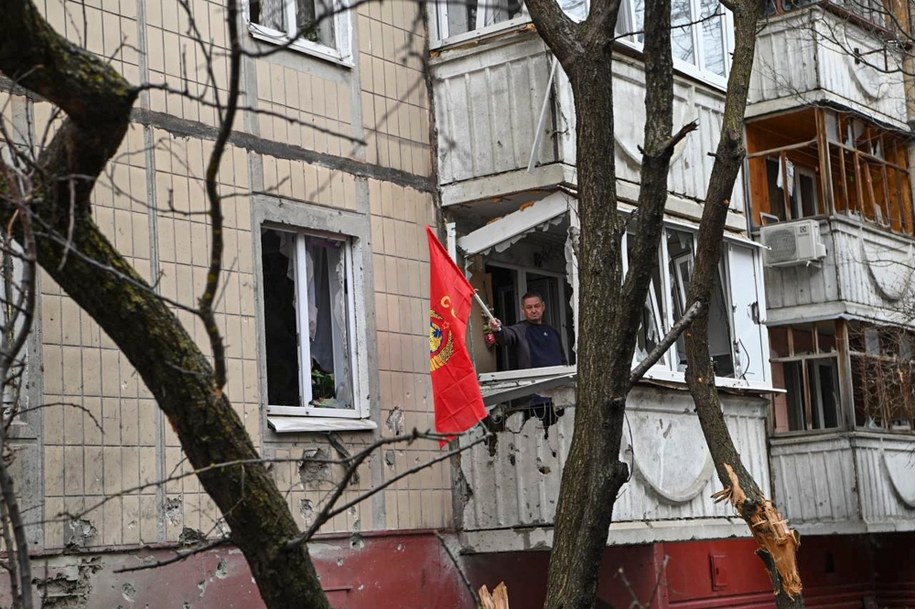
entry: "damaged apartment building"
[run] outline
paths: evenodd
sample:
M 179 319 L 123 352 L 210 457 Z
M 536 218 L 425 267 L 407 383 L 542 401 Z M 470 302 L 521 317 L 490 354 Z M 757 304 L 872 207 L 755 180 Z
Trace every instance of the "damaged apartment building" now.
M 242 0 L 241 13 L 243 106 L 219 179 L 227 194 L 224 290 L 217 311 L 228 349 L 228 393 L 304 530 L 344 473 L 337 463 L 383 437 L 434 427 L 428 355 L 428 261 L 423 227 L 437 227 L 479 293 L 506 324 L 519 320 L 521 295 L 534 290 L 545 299 L 547 322 L 559 331 L 570 365 L 518 371 L 508 350 L 487 346 L 481 311 L 474 309 L 468 339 L 497 437 L 399 481 L 395 478 L 443 454 L 435 441 L 386 447 L 367 461 L 343 493 L 347 499 L 393 483 L 327 523 L 309 547 L 332 607 L 473 607 L 462 574 L 476 587 L 507 581 L 512 607 L 541 607 L 559 483 L 573 428 L 577 309 L 575 125 L 571 87 L 518 2 L 383 0 L 335 12 L 305 37 L 296 33 L 327 6 L 318 0 Z M 911 558 L 915 513 L 911 316 L 913 213 L 906 86 L 897 50 L 884 44 L 896 26 L 879 7 L 825 0 L 814 3 L 774 2 L 760 38 L 746 126 L 748 158 L 730 203 L 719 275 L 711 305 L 711 348 L 727 424 L 751 473 L 803 536 L 799 562 L 808 597 L 823 607 L 902 607 L 915 604 Z M 11 440 L 35 572 L 34 593 L 46 607 L 262 607 L 242 554 L 222 544 L 158 568 L 139 570 L 227 533 L 217 510 L 191 473 L 174 433 L 136 373 L 107 336 L 44 274 L 36 328 L 29 343 L 23 399 L 28 405 L 12 427 Z M 218 125 L 209 78 L 224 95 L 227 71 L 226 9 L 221 2 L 47 0 L 38 6 L 56 30 L 104 58 L 134 83 L 171 83 L 141 92 L 124 144 L 96 188 L 92 211 L 96 222 L 164 298 L 193 306 L 209 263 L 203 177 Z M 599 606 L 628 606 L 632 599 L 620 571 L 644 602 L 660 582 L 653 607 L 751 607 L 771 601 L 771 589 L 742 520 L 710 498 L 720 487 L 684 382 L 683 342 L 669 350 L 631 392 L 622 458 L 633 472 L 617 502 L 601 573 Z M 713 0 L 674 0 L 675 125 L 698 119 L 699 128 L 675 149 L 658 262 L 643 312 L 635 359 L 648 352 L 684 310 L 703 199 L 717 141 L 734 33 L 730 15 Z M 637 198 L 645 80 L 639 32 L 644 8 L 638 0 L 622 0 L 613 75 L 615 102 L 628 118 L 617 123 L 615 148 L 621 210 L 630 215 Z M 35 147 L 55 120 L 50 105 L 0 79 L 4 123 L 21 147 Z M 517 401 L 533 394 L 552 396 L 555 412 L 534 417 Z M 207 337 L 189 312 L 175 311 L 202 345 Z M 574 19 L 586 14 L 587 0 L 562 0 Z
M 909 121 L 903 53 L 892 43 L 894 32 L 907 32 L 910 3 L 773 2 L 759 38 L 746 124 L 748 158 L 730 203 L 718 280 L 711 303 L 709 340 L 727 425 L 748 468 L 803 538 L 799 556 L 806 598 L 820 606 L 903 607 L 913 604 L 910 548 L 915 530 L 913 347 L 913 219 Z M 531 25 L 523 4 L 440 4 L 431 20 L 441 205 L 457 259 L 501 320 L 519 321 L 521 294 L 538 291 L 546 302 L 547 322 L 560 331 L 572 365 L 514 371 L 509 353 L 486 345 L 484 317 L 475 311 L 470 339 L 486 403 L 497 424 L 496 441 L 464 454 L 456 473 L 455 517 L 466 560 L 494 581 L 504 578 L 522 606 L 541 606 L 560 478 L 574 423 L 575 339 L 576 311 L 576 124 L 570 84 Z M 601 574 L 599 604 L 628 606 L 632 599 L 617 574 L 621 568 L 645 602 L 661 580 L 654 607 L 756 607 L 771 601 L 771 589 L 742 521 L 709 497 L 720 487 L 683 379 L 685 360 L 682 338 L 630 393 L 621 457 L 633 474 L 616 501 Z M 698 119 L 699 129 L 678 146 L 672 159 L 664 231 L 638 337 L 635 360 L 645 355 L 683 312 L 701 209 L 720 127 L 733 35 L 731 17 L 714 1 L 673 2 L 674 126 Z M 617 186 L 624 215 L 631 213 L 637 196 L 645 95 L 640 33 L 644 6 L 634 0 L 623 0 L 617 25 L 618 51 L 613 67 L 616 134 Z M 518 397 L 551 395 L 557 412 L 541 421 L 518 407 Z M 584 17 L 587 4 L 571 0 L 559 3 L 574 20 Z

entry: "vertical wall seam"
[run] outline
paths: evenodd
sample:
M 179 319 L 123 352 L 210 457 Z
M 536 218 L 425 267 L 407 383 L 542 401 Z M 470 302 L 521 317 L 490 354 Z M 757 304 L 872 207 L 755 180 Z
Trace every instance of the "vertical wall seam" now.
M 159 280 L 161 271 L 158 242 L 157 203 L 155 145 L 152 125 L 145 125 L 143 129 L 143 137 L 145 161 L 149 247 L 150 281 L 156 293 L 160 293 Z M 138 70 L 141 83 L 149 82 L 147 26 L 146 15 L 146 0 L 137 0 L 136 6 L 138 37 Z M 161 481 L 166 478 L 166 432 L 165 415 L 156 404 L 156 472 L 157 480 Z M 165 516 L 166 493 L 164 484 L 158 484 L 156 488 L 157 540 L 163 543 L 167 538 L 167 530 Z M 139 94 L 138 105 L 145 110 L 150 110 L 150 94 L 147 89 Z

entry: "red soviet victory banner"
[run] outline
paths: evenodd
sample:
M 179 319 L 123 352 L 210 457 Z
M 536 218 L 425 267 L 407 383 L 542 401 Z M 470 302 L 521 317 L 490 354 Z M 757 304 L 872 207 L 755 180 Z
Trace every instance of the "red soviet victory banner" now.
M 474 289 L 443 247 L 431 228 L 427 226 L 430 255 L 430 366 L 433 389 L 436 431 L 443 434 L 461 433 L 471 428 L 487 415 L 476 374 L 465 344 L 467 323 L 470 312 Z

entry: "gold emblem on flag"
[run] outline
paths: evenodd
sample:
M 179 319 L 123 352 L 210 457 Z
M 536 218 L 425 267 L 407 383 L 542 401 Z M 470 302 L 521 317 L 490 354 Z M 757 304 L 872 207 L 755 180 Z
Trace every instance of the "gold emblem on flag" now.
M 445 322 L 443 317 L 433 310 L 430 310 L 430 370 L 433 372 L 439 369 L 445 365 L 451 357 L 454 351 L 454 339 L 449 324 Z

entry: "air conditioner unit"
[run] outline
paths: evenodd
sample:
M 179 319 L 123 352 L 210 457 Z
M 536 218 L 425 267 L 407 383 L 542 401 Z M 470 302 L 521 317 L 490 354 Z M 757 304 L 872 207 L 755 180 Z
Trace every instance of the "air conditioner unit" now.
M 761 241 L 767 248 L 764 255 L 764 262 L 767 267 L 778 267 L 804 265 L 820 260 L 826 256 L 826 248 L 820 240 L 819 222 L 815 220 L 801 220 L 790 222 L 784 222 L 761 227 L 760 232 Z

